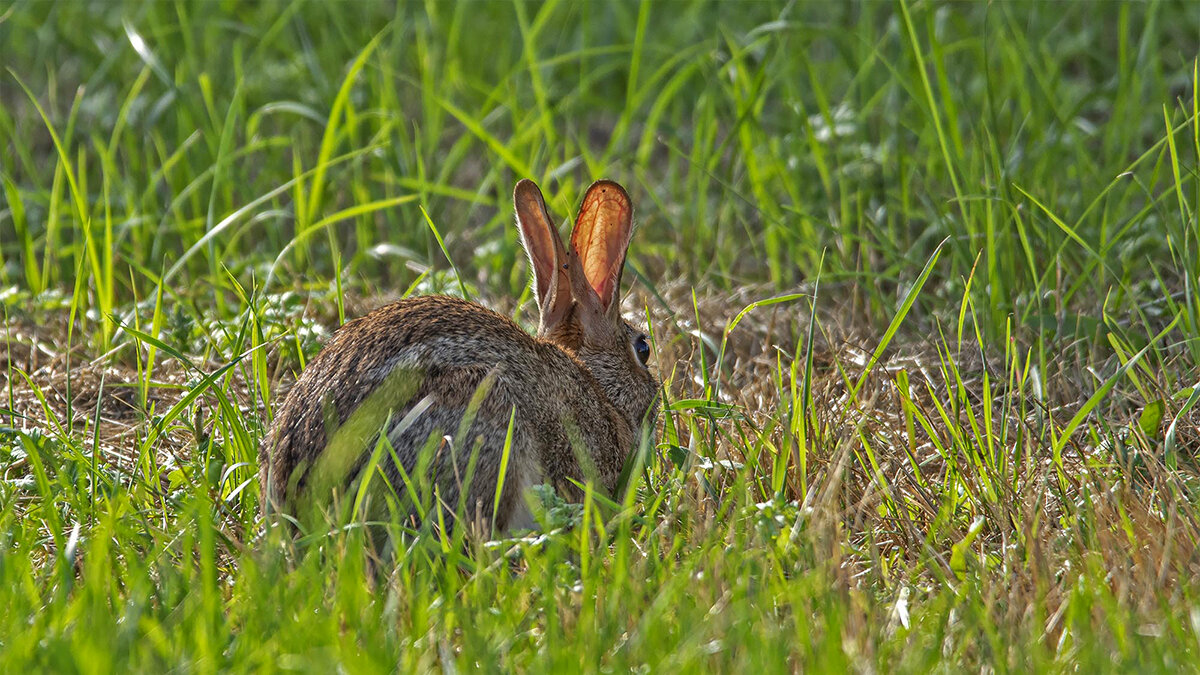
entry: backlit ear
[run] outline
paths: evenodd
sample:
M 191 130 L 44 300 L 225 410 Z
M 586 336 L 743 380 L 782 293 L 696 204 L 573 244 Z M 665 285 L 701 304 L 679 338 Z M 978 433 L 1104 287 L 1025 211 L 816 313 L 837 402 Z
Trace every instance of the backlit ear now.
M 567 315 L 572 302 L 572 290 L 568 275 L 561 270 L 568 261 L 567 253 L 548 213 L 540 189 L 530 180 L 524 179 L 518 182 L 514 190 L 514 204 L 522 243 L 529 257 L 534 278 L 534 288 L 540 312 L 539 335 L 544 335 Z
M 621 276 L 632 229 L 632 207 L 628 196 L 623 187 L 613 181 L 601 180 L 589 187 L 581 206 L 571 238 L 572 285 L 575 298 L 584 306 L 593 305 L 600 314 L 615 316 L 618 312 Z

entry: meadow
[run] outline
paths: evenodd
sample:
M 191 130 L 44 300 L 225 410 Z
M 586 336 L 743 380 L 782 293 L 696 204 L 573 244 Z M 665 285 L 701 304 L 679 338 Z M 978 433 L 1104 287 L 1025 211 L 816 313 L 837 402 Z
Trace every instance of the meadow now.
M 1196 670 L 1200 651 L 1200 2 L 606 2 L 12 2 L 0 7 L 0 312 L 0 671 L 487 671 L 1142 672 Z M 533 327 L 537 314 L 510 204 L 514 182 L 531 177 L 543 187 L 551 213 L 566 222 L 590 181 L 607 176 L 629 188 L 637 224 L 625 274 L 625 313 L 647 323 L 665 396 L 652 443 L 640 449 L 623 491 L 571 505 L 544 493 L 540 529 L 483 541 L 431 526 L 395 535 L 383 556 L 356 515 L 292 537 L 263 527 L 256 448 L 287 388 L 337 325 L 397 297 L 432 292 L 470 297 Z

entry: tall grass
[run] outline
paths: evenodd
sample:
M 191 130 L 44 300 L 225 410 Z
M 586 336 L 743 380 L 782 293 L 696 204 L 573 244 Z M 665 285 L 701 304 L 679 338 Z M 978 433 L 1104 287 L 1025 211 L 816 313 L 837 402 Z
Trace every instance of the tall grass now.
M 1196 662 L 1197 495 L 1200 218 L 1199 4 L 1191 3 L 566 3 L 15 3 L 0 12 L 6 71 L 0 75 L 0 299 L 5 315 L 0 420 L 0 660 L 6 670 L 441 668 L 693 670 L 767 665 L 779 669 L 1175 669 Z M 381 555 L 360 522 L 340 522 L 297 543 L 261 530 L 256 448 L 280 394 L 333 328 L 385 299 L 425 291 L 479 298 L 529 324 L 534 310 L 507 200 L 515 179 L 537 179 L 559 217 L 573 211 L 584 185 L 604 175 L 628 185 L 637 209 L 628 307 L 650 321 L 666 397 L 654 447 L 626 493 L 572 505 L 549 502 L 542 533 L 454 547 L 428 525 Z

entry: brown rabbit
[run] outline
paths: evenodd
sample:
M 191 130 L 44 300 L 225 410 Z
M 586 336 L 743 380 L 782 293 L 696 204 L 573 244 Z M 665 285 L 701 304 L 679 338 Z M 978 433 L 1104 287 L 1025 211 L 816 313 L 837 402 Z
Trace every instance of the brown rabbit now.
M 598 181 L 588 188 L 566 251 L 536 185 L 527 179 L 516 184 L 514 199 L 521 240 L 529 256 L 541 319 L 537 337 L 532 337 L 511 320 L 477 304 L 443 295 L 406 298 L 378 309 L 340 328 L 289 391 L 260 450 L 260 478 L 265 502 L 284 512 L 295 508 L 297 499 L 327 500 L 332 489 L 344 490 L 371 458 L 385 424 L 394 456 L 381 448 L 383 475 L 399 495 L 414 484 L 427 486 L 450 518 L 463 497 L 468 521 L 491 523 L 499 531 L 532 524 L 522 495 L 526 488 L 546 482 L 570 498 L 580 496 L 571 481 L 592 481 L 606 492 L 613 492 L 626 459 L 641 439 L 642 425 L 655 415 L 658 382 L 646 367 L 650 349 L 644 334 L 619 316 L 620 279 L 632 229 L 632 209 L 626 190 L 612 181 Z M 470 407 L 476 408 L 465 436 L 459 428 Z M 502 459 L 511 418 L 513 425 L 508 463 Z M 496 486 L 504 475 L 500 501 L 495 503 Z

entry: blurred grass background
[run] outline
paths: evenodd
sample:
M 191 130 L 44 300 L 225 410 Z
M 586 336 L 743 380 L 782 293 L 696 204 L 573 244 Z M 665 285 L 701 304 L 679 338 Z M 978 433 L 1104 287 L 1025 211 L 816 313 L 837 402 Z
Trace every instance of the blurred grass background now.
M 585 664 L 667 670 L 773 664 L 782 669 L 1171 668 L 1194 661 L 1197 632 L 1193 444 L 1200 268 L 1200 123 L 1196 99 L 1200 3 L 688 2 L 16 2 L 0 7 L 0 179 L 0 298 L 5 316 L 0 578 L 15 594 L 0 612 L 0 648 L 13 668 L 249 668 L 492 667 L 539 670 Z M 529 322 L 528 277 L 507 206 L 515 180 L 538 180 L 555 215 L 565 219 L 590 181 L 608 176 L 631 189 L 638 224 L 626 277 L 657 329 L 657 364 L 671 391 L 658 450 L 636 504 L 610 522 L 588 510 L 546 540 L 447 556 L 437 537 L 418 538 L 382 589 L 356 571 L 361 535 L 338 531 L 298 561 L 258 542 L 254 450 L 277 394 L 337 323 L 402 292 L 467 293 Z M 769 322 L 740 325 L 752 337 L 726 345 L 741 307 L 783 295 Z M 942 340 L 907 367 L 881 361 L 900 344 Z M 965 335 L 992 370 L 969 367 L 957 352 Z M 815 346 L 823 338 L 835 354 L 824 368 Z
M 882 318 L 939 241 L 948 237 L 948 257 L 934 273 L 951 299 L 978 261 L 976 294 L 987 294 L 987 328 L 1001 329 L 1009 313 L 1026 322 L 1064 308 L 1090 313 L 1110 287 L 1122 312 L 1145 298 L 1138 285 L 1194 273 L 1194 222 L 1176 201 L 1165 130 L 1186 124 L 1200 8 L 1187 2 L 1105 7 L 1089 3 L 894 6 L 886 3 L 445 4 L 441 3 L 151 3 L 129 5 L 14 3 L 1 25 L 10 73 L 3 88 L 6 194 L 22 213 L 3 219 L 5 282 L 35 291 L 72 285 L 78 270 L 91 277 L 89 305 L 105 309 L 130 299 L 170 270 L 177 289 L 198 278 L 224 287 L 222 266 L 247 288 L 264 281 L 279 252 L 288 249 L 273 280 L 282 287 L 327 282 L 339 269 L 347 280 L 374 290 L 404 287 L 414 276 L 405 263 L 445 266 L 419 208 L 426 208 L 471 276 L 496 293 L 518 293 L 526 283 L 506 206 L 514 179 L 528 175 L 544 184 L 557 214 L 569 213 L 586 183 L 603 174 L 630 184 L 640 209 L 634 262 L 655 279 L 681 277 L 727 289 L 761 279 L 783 288 L 814 279 L 824 253 L 826 280 L 843 282 L 865 314 Z M 1184 193 L 1194 190 L 1192 152 L 1178 152 Z M 48 118 L 44 121 L 20 83 L 28 86 Z M 63 157 L 54 149 L 47 121 L 59 136 Z

